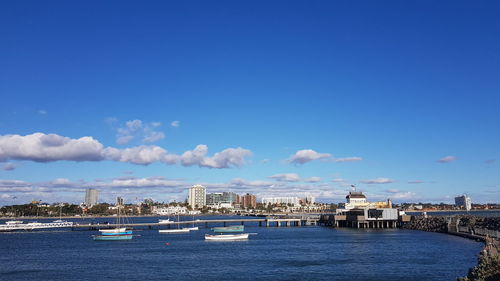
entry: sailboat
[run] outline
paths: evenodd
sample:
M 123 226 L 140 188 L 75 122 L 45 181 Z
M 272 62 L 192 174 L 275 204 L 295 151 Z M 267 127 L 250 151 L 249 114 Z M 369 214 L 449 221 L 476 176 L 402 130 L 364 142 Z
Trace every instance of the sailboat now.
M 117 227 L 113 229 L 100 229 L 101 234 L 99 235 L 93 235 L 93 239 L 96 241 L 106 241 L 127 240 L 131 240 L 133 236 L 132 234 L 132 230 L 127 230 L 126 227 L 120 227 L 121 223 L 121 205 L 118 205 L 118 210 Z
M 194 231 L 199 230 L 199 227 L 194 225 L 194 214 L 192 220 L 193 221 L 192 226 L 193 227 L 188 227 L 183 229 L 189 229 L 187 230 Z
M 180 218 L 178 214 L 178 216 L 177 229 L 161 229 L 160 228 L 159 233 L 168 233 L 172 234 L 179 233 L 187 233 L 191 230 L 187 228 L 180 228 Z

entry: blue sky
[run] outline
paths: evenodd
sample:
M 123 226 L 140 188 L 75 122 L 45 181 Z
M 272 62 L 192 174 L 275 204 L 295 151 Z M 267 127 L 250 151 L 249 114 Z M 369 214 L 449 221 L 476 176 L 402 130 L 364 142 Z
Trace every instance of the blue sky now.
M 207 185 L 209 192 L 228 191 L 256 193 L 258 197 L 315 195 L 321 202 L 342 202 L 352 183 L 374 200 L 390 198 L 397 202 L 452 202 L 454 196 L 467 192 L 475 202 L 499 202 L 500 114 L 500 33 L 499 4 L 494 1 L 150 1 L 1 1 L 0 11 L 0 206 L 33 200 L 82 202 L 84 188 L 100 189 L 102 201 L 110 201 L 119 194 L 131 203 L 149 197 L 160 201 L 185 200 L 187 186 L 197 183 Z

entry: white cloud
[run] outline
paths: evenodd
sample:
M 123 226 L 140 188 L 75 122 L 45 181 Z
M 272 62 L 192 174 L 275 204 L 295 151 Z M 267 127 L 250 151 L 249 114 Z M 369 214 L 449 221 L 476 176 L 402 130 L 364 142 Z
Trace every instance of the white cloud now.
M 345 180 L 341 178 L 336 178 L 331 181 L 335 183 L 340 183 L 345 182 Z
M 364 160 L 361 158 L 363 157 L 347 157 L 343 158 L 337 158 L 333 161 L 338 162 L 355 162 Z
M 16 169 L 18 167 L 13 163 L 5 163 L 2 167 L 3 170 L 7 171 L 11 171 Z
M 367 184 L 384 184 L 393 183 L 394 181 L 394 180 L 387 178 L 374 178 L 376 179 L 363 180 L 360 182 Z
M 330 158 L 331 156 L 330 154 L 326 153 L 319 153 L 313 150 L 309 149 L 304 149 L 306 150 L 300 150 L 298 151 L 287 160 L 290 163 L 298 164 L 302 164 L 315 160 Z
M 172 121 L 171 124 L 172 127 L 178 128 L 180 125 L 180 121 L 176 120 L 177 121 Z
M 114 161 L 131 163 L 135 164 L 144 165 L 148 165 L 154 162 L 162 162 L 167 158 L 168 152 L 162 148 L 157 146 L 138 146 L 133 148 L 120 149 L 109 147 L 104 150 L 104 154 L 106 158 Z
M 283 174 L 276 174 L 269 177 L 278 181 L 291 182 L 296 182 L 300 181 L 300 177 L 298 174 L 292 173 L 287 173 Z
M 54 134 L 33 133 L 33 134 L 24 136 L 16 135 L 6 135 L 0 136 L 0 161 L 5 161 L 10 159 L 15 160 L 29 160 L 37 162 L 48 162 L 61 160 L 74 161 L 99 161 L 104 159 L 101 153 L 103 149 L 103 145 L 91 137 L 84 137 L 77 139 L 72 139 Z
M 148 143 L 152 143 L 165 138 L 164 132 L 155 131 L 155 129 L 161 126 L 161 122 L 153 122 L 150 124 L 146 124 L 142 121 L 137 119 L 135 120 L 130 120 L 126 122 L 124 127 L 117 129 L 117 138 L 116 142 L 121 145 L 126 144 L 135 139 L 140 138 L 143 142 Z
M 47 111 L 42 109 L 38 110 L 38 113 L 41 115 L 46 115 L 47 113 Z
M 318 177 L 314 176 L 316 177 L 311 177 L 307 179 L 303 180 L 306 182 L 313 183 L 319 182 L 321 181 L 321 177 Z
M 257 180 L 255 181 L 250 181 L 240 178 L 235 178 L 231 180 L 230 184 L 233 185 L 240 186 L 259 187 L 269 187 L 273 185 L 273 183 L 271 182 Z
M 211 157 L 207 157 L 208 147 L 205 145 L 201 144 L 196 146 L 194 150 L 185 152 L 180 156 L 180 160 L 183 166 L 188 166 L 197 165 L 201 167 L 216 168 L 228 168 L 232 166 L 239 167 L 245 164 L 245 157 L 252 155 L 251 151 L 246 149 L 240 148 L 229 148 L 215 154 Z
M 455 156 L 447 156 L 442 158 L 438 160 L 437 161 L 437 162 L 442 163 L 446 163 L 454 161 L 457 159 Z
M 15 160 L 26 160 L 38 162 L 65 161 L 101 161 L 106 160 L 136 164 L 141 165 L 147 165 L 155 162 L 159 162 L 167 164 L 175 164 L 180 163 L 185 166 L 197 165 L 201 167 L 216 168 L 222 168 L 239 167 L 245 164 L 245 158 L 252 155 L 252 151 L 242 148 L 228 148 L 222 151 L 216 153 L 211 157 L 207 155 L 208 151 L 208 147 L 202 144 L 198 145 L 194 150 L 185 152 L 181 155 L 170 153 L 166 150 L 158 146 L 149 145 L 149 146 L 144 145 L 122 149 L 111 147 L 104 148 L 102 144 L 91 137 L 83 137 L 79 139 L 72 139 L 53 134 L 34 133 L 36 134 L 23 136 L 17 135 L 8 135 L 0 136 L 0 161 Z

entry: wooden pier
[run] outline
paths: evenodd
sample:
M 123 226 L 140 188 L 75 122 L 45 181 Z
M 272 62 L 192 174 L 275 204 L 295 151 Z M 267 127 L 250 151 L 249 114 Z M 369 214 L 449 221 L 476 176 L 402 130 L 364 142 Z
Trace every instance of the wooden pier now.
M 281 226 L 290 227 L 295 226 L 297 227 L 309 225 L 317 225 L 317 220 L 297 218 L 256 218 L 254 219 L 212 219 L 183 221 L 167 223 L 126 223 L 120 224 L 120 227 L 125 227 L 137 229 L 157 229 L 166 228 L 168 229 L 177 227 L 178 225 L 191 226 L 189 225 L 203 226 L 206 228 L 219 226 L 238 225 L 243 225 L 252 223 L 256 224 L 260 227 L 264 226 L 269 227 L 283 227 Z M 74 224 L 71 229 L 93 230 L 111 228 L 115 228 L 119 226 L 116 224 Z

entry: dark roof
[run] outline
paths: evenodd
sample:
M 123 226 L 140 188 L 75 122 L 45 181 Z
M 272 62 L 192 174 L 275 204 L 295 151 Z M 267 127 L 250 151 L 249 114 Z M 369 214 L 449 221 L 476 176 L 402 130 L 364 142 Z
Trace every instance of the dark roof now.
M 346 197 L 346 199 L 353 198 L 365 198 L 366 200 L 366 196 L 360 192 L 349 192 L 349 193 Z

